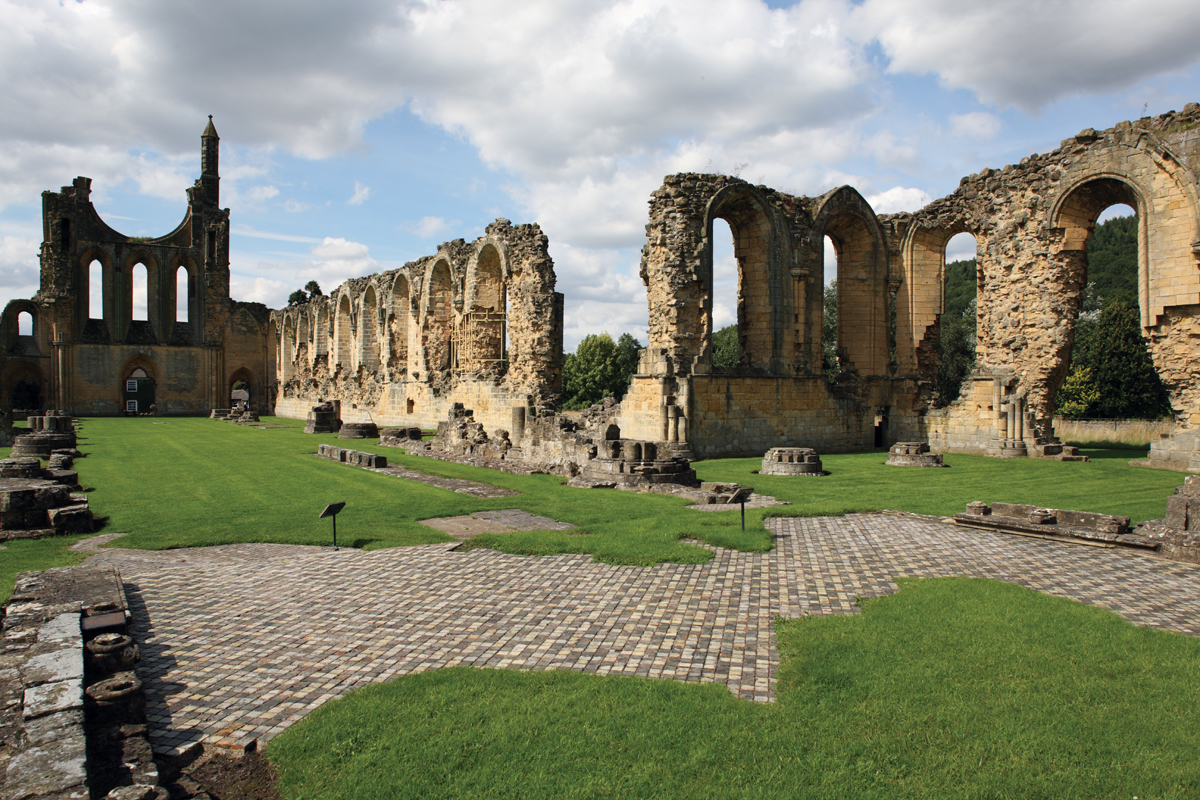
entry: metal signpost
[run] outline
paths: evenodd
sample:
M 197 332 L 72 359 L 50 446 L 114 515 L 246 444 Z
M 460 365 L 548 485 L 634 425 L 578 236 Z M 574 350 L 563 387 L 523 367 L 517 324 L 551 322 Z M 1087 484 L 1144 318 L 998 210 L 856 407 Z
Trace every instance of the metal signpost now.
M 332 503 L 326 506 L 319 516 L 319 518 L 324 518 L 328 517 L 332 518 L 333 526 L 333 540 L 335 552 L 338 550 L 336 534 L 336 516 L 346 505 L 345 501 Z
M 736 493 L 730 498 L 729 503 L 739 503 L 741 507 L 741 530 L 745 531 L 745 502 L 750 497 L 753 492 L 753 487 L 740 487 Z

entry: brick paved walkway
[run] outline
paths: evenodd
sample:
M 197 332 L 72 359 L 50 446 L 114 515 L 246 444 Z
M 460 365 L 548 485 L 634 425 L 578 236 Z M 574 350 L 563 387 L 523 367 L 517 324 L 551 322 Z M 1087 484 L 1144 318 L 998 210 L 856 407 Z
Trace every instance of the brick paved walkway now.
M 891 594 L 896 576 L 975 576 L 995 578 L 1114 610 L 1134 622 L 1200 636 L 1200 568 L 1131 553 L 969 530 L 938 522 L 885 515 L 853 515 L 842 518 L 769 520 L 778 548 L 767 555 L 720 550 L 709 564 L 623 567 L 595 563 L 587 556 L 522 557 L 486 550 L 451 553 L 452 544 L 363 551 L 279 545 L 239 545 L 159 552 L 107 550 L 91 558 L 119 566 L 134 610 L 134 635 L 141 644 L 153 742 L 160 751 L 198 740 L 225 747 L 270 739 L 320 704 L 358 686 L 447 665 L 576 670 L 726 683 L 740 698 L 770 701 L 778 658 L 771 631 L 774 615 L 854 612 L 854 598 Z

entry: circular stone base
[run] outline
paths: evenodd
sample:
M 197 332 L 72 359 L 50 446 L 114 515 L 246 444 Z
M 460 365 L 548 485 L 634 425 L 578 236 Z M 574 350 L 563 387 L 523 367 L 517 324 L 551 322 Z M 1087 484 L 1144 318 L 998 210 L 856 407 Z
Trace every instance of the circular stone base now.
M 338 434 L 338 439 L 356 439 L 379 438 L 379 433 L 377 425 L 373 422 L 361 423 L 348 422 L 343 424 Z
M 889 456 L 885 464 L 895 466 L 932 467 L 943 467 L 947 466 L 942 462 L 942 455 L 929 452 L 928 442 L 898 442 L 889 449 Z
M 822 463 L 816 450 L 809 448 L 771 448 L 764 457 L 759 474 L 785 476 L 820 476 L 824 475 Z
M 69 433 L 45 431 L 32 432 L 16 436 L 11 454 L 12 458 L 23 457 L 35 457 L 48 460 L 52 451 L 56 449 L 74 449 L 77 445 L 75 433 Z

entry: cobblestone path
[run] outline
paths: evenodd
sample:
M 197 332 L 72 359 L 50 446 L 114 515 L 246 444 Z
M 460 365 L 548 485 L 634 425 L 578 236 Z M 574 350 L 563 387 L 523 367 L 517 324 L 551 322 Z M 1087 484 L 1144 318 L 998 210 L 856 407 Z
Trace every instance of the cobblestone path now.
M 895 591 L 894 577 L 976 576 L 1000 579 L 1116 611 L 1136 623 L 1200 636 L 1200 566 L 1164 561 L 1146 555 L 969 530 L 934 521 L 882 514 L 768 520 L 778 547 L 767 555 L 720 550 L 709 564 L 626 567 L 595 563 L 587 556 L 523 557 L 486 550 L 452 553 L 453 544 L 363 551 L 264 544 L 153 552 L 112 549 L 92 557 L 120 568 L 133 607 L 135 636 L 144 656 L 138 669 L 147 689 L 152 740 L 160 753 L 196 741 L 234 747 L 271 738 L 318 706 L 358 686 L 447 665 L 574 670 L 725 683 L 740 698 L 771 701 L 778 658 L 771 630 L 773 618 L 813 613 L 853 613 L 855 597 L 876 597 Z

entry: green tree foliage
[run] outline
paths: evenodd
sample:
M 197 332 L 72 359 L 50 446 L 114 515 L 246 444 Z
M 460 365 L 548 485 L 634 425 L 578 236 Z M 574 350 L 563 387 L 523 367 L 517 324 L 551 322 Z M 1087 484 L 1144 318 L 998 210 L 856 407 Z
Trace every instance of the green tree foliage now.
M 288 305 L 297 305 L 302 304 L 308 301 L 308 297 L 304 291 L 298 289 L 290 294 L 288 300 Z
M 737 367 L 741 360 L 737 325 L 733 324 L 722 328 L 713 335 L 712 344 L 712 362 L 714 368 L 723 369 L 731 369 Z
M 1097 418 L 1132 418 L 1155 419 L 1169 415 L 1171 411 L 1167 394 L 1154 367 L 1141 331 L 1138 308 L 1125 300 L 1117 299 L 1105 303 L 1092 332 L 1086 336 L 1079 353 L 1073 353 L 1074 368 L 1068 382 L 1075 376 L 1077 385 L 1090 378 L 1085 386 L 1075 385 L 1065 399 L 1060 389 L 1057 405 L 1059 414 Z M 1082 411 L 1074 404 L 1080 396 L 1092 400 Z
M 613 397 L 619 400 L 623 397 L 636 370 L 638 353 L 642 346 L 631 335 L 623 333 L 616 343 L 608 333 L 585 336 L 574 354 L 567 354 L 564 360 L 563 385 L 563 407 L 567 409 L 581 409 L 600 402 L 606 397 Z
M 1101 397 L 1094 384 L 1090 367 L 1076 365 L 1060 389 L 1057 398 L 1057 413 L 1061 416 L 1069 418 L 1083 418 L 1088 416 L 1090 410 Z
M 318 282 L 314 280 L 310 280 L 305 286 L 304 289 L 308 294 L 310 300 L 323 294 Z
M 963 383 L 974 368 L 977 320 L 976 303 L 977 281 L 977 267 L 975 259 L 952 262 L 946 265 L 945 299 L 944 312 L 941 317 L 938 345 L 939 353 L 939 369 L 934 381 L 934 405 L 941 408 L 959 397 Z
M 1119 299 L 1136 306 L 1138 302 L 1137 280 L 1138 224 L 1136 215 L 1111 219 L 1097 226 L 1087 242 L 1087 273 L 1089 284 L 1101 303 Z
M 837 292 L 837 283 L 836 279 L 825 285 L 823 296 L 823 322 L 822 326 L 823 348 L 823 370 L 825 375 L 830 382 L 835 381 L 840 373 L 840 367 L 837 357 L 837 317 L 838 313 Z

